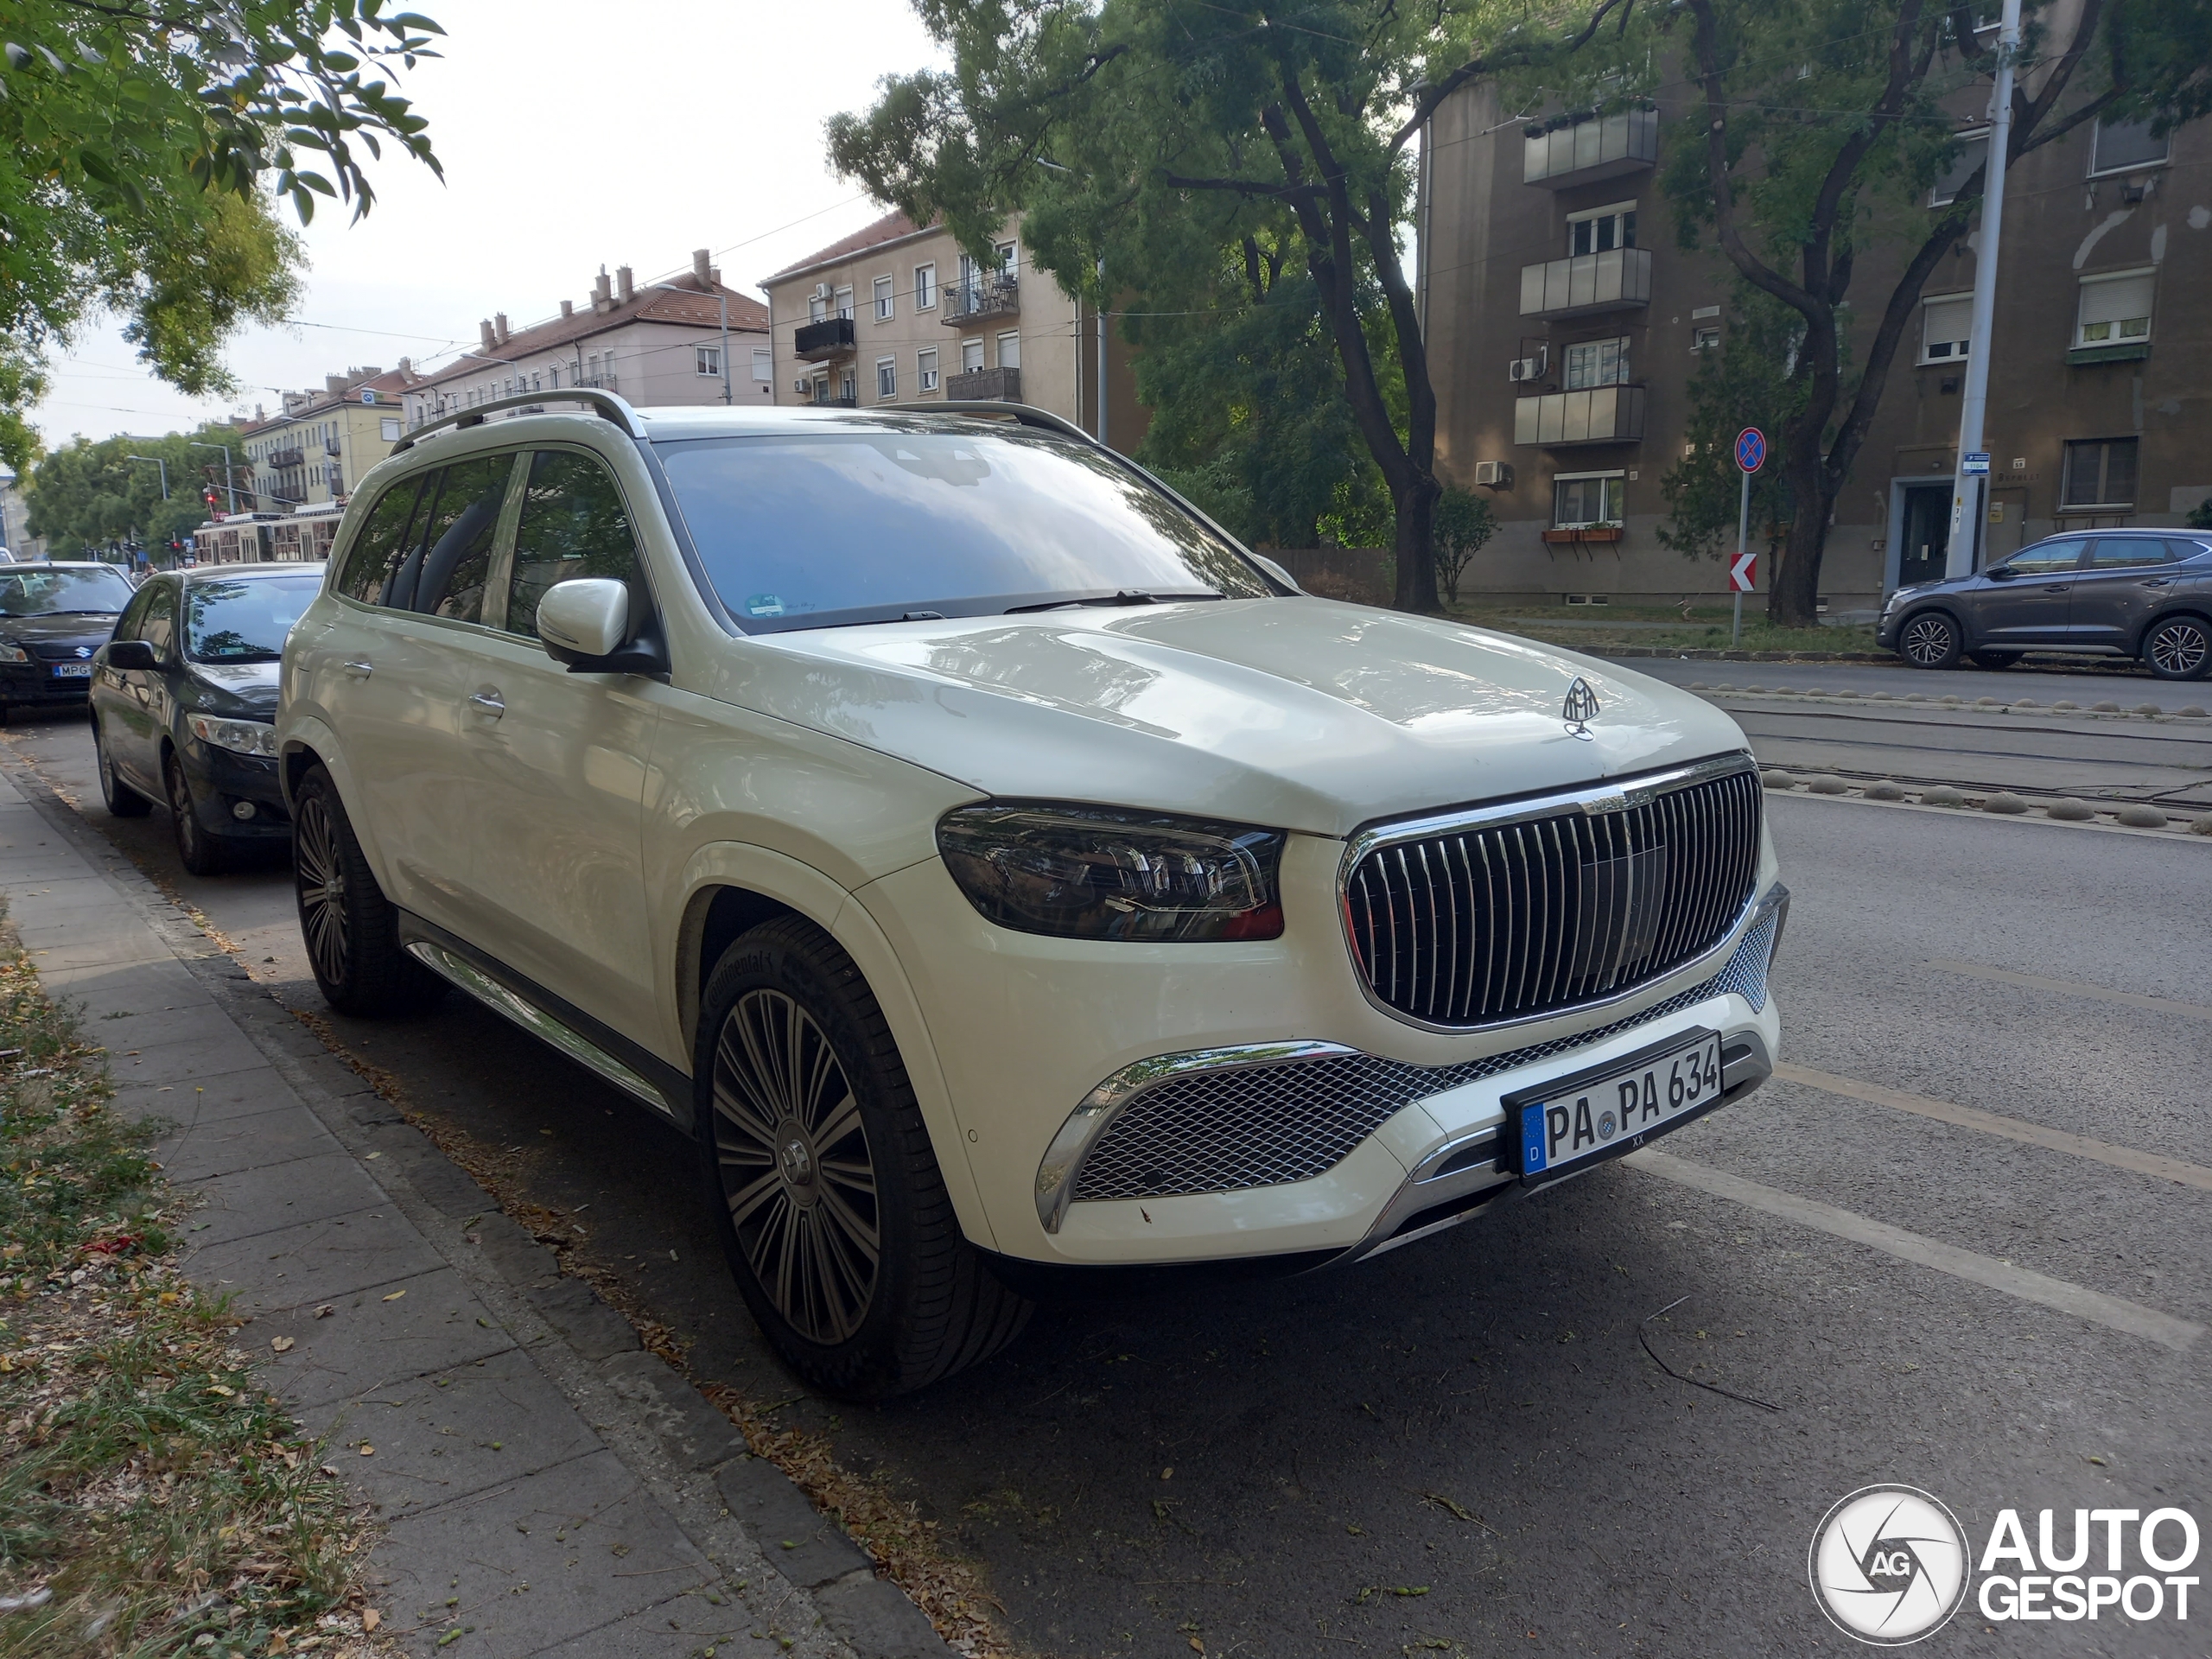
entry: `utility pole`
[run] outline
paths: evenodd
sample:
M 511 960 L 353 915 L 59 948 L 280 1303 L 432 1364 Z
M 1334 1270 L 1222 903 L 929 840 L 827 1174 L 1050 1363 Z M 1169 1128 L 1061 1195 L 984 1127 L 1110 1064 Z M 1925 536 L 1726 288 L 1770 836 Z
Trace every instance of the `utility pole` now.
M 1989 475 L 1984 432 L 1994 300 L 2001 235 L 2016 57 L 2021 37 L 2021 0 L 2005 0 L 2002 7 L 1975 270 L 1969 346 L 1957 448 L 1954 507 L 1945 564 L 1946 577 L 1970 575 L 1980 564 L 1978 554 L 1985 533 Z
M 1102 256 L 1097 259 L 1096 268 L 1099 296 L 1096 311 L 1097 353 L 1096 436 L 1102 446 L 1108 446 L 1109 400 L 1108 378 L 1109 314 L 1105 283 L 1104 263 Z
M 146 457 L 131 454 L 125 457 L 130 461 L 156 464 L 160 470 L 160 486 L 162 497 L 164 502 L 171 498 L 166 474 L 166 463 L 164 459 L 157 457 Z
M 228 505 L 228 516 L 235 516 L 237 512 L 235 486 L 229 447 L 226 445 L 207 443 L 196 441 L 188 441 L 190 447 L 206 448 L 219 450 L 224 456 L 225 485 Z

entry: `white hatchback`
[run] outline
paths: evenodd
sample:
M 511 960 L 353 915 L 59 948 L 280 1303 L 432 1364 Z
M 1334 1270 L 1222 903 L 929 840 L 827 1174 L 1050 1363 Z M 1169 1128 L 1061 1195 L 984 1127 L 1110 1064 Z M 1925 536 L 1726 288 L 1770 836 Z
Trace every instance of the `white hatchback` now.
M 732 1268 L 755 1317 L 795 1371 L 828 1391 L 877 1397 L 938 1378 L 1001 1347 L 1056 1283 L 1169 1268 L 1299 1270 L 1371 1255 L 1593 1166 L 1758 1085 L 1777 1053 L 1767 968 L 1785 916 L 1755 768 L 1735 724 L 1700 699 L 1605 663 L 1465 626 L 1315 599 L 1124 460 L 1053 417 L 1007 404 L 839 410 L 638 410 L 586 391 L 581 415 L 479 410 L 414 435 L 364 480 L 338 535 L 324 588 L 286 645 L 278 739 L 296 830 L 298 907 L 318 982 L 333 1006 L 360 1014 L 413 1008 L 457 984 L 690 1134 Z

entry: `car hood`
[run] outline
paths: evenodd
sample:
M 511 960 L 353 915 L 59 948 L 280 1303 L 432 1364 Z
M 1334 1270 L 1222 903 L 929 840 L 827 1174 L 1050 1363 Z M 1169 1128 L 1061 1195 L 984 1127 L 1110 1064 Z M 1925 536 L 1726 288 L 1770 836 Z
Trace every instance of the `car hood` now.
M 0 637 L 24 644 L 80 644 L 94 645 L 105 643 L 112 633 L 118 613 L 47 613 L 20 616 L 0 616 Z
M 1591 783 L 1745 747 L 1735 722 L 1700 698 L 1608 663 L 1466 625 L 1309 598 L 1237 601 L 800 631 L 749 638 L 710 694 L 910 760 L 993 796 L 1083 800 L 1342 836 L 1367 823 L 1432 809 Z M 1562 715 L 1568 689 L 1580 677 L 1601 705 L 1579 736 Z
M 274 720 L 277 706 L 281 663 L 232 664 L 193 663 L 189 671 L 197 685 L 197 705 L 203 712 L 219 715 Z

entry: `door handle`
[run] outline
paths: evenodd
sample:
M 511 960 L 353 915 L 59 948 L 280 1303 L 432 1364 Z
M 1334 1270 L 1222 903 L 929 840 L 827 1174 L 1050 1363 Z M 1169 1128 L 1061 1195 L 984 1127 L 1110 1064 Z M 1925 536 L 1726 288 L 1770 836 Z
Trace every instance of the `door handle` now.
M 2171 576 L 2143 580 L 2139 585 L 2145 588 L 2158 589 L 2171 586 L 2173 580 Z
M 502 699 L 496 691 L 479 691 L 470 695 L 467 701 L 474 711 L 493 720 L 500 718 L 504 714 L 505 706 Z
M 365 679 L 371 677 L 373 671 L 372 664 L 365 661 L 352 661 L 343 664 L 343 670 L 348 677 L 359 679 Z
M 2056 593 L 2069 591 L 2071 583 L 2050 583 L 2044 585 L 2043 591 Z

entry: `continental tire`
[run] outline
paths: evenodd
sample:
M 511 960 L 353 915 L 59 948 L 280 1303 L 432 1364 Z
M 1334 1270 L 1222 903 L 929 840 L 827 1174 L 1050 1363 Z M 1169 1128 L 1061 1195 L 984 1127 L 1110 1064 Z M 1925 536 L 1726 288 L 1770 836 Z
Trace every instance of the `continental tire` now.
M 1027 1322 L 1031 1305 L 1000 1282 L 963 1236 L 899 1054 L 881 1012 L 855 964 L 817 927 L 788 917 L 756 927 L 728 947 L 707 982 L 695 1069 L 697 1140 L 704 1186 L 733 1274 L 757 1322 L 786 1365 L 813 1388 L 843 1399 L 876 1400 L 922 1387 L 981 1361 L 1011 1342 Z
M 397 938 L 397 911 L 383 894 L 368 867 L 327 770 L 317 765 L 307 773 L 295 793 L 294 855 L 296 898 L 310 965 L 320 990 L 334 1010 L 365 1017 L 413 1012 L 431 1006 L 442 996 L 445 983 L 407 955 Z

